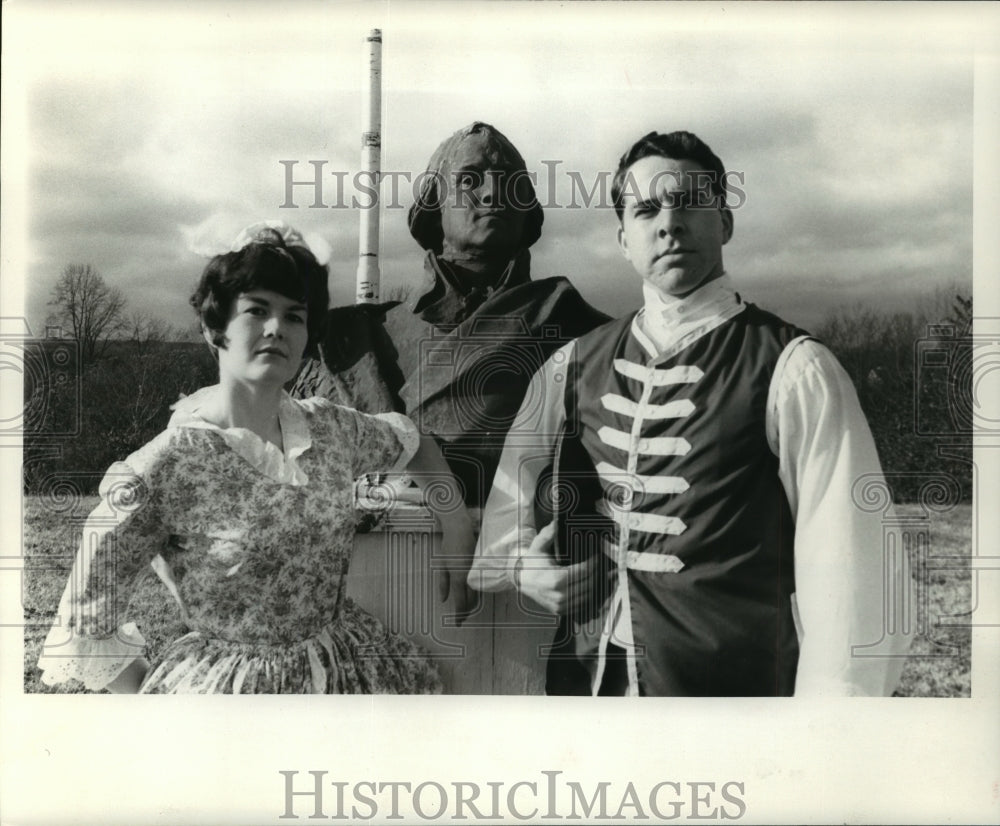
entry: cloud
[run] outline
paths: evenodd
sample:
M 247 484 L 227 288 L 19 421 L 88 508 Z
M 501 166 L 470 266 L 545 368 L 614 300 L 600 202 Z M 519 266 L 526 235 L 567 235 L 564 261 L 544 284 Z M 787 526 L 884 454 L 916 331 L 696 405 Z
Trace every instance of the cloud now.
M 707 140 L 731 169 L 744 175 L 747 200 L 736 213 L 736 235 L 726 251 L 727 266 L 748 284 L 813 307 L 837 300 L 844 292 L 881 290 L 887 295 L 964 274 L 971 268 L 972 66 L 968 46 L 943 21 L 930 41 L 921 27 L 868 25 L 863 18 L 825 30 L 815 9 L 813 23 L 771 31 L 748 10 L 738 31 L 706 23 L 704 16 L 681 10 L 667 19 L 641 3 L 608 11 L 581 7 L 572 18 L 554 8 L 531 6 L 514 21 L 492 6 L 476 6 L 474 21 L 456 10 L 448 27 L 439 16 L 400 10 L 385 22 L 383 169 L 417 175 L 441 140 L 473 119 L 487 120 L 507 134 L 539 176 L 539 194 L 546 200 L 550 167 L 557 162 L 557 201 L 572 201 L 572 172 L 588 187 L 613 170 L 620 154 L 646 130 L 691 129 Z M 29 318 L 44 311 L 44 299 L 63 265 L 86 261 L 127 287 L 130 298 L 160 312 L 185 313 L 186 289 L 204 262 L 190 250 L 228 242 L 243 225 L 264 218 L 281 218 L 324 239 L 331 249 L 331 291 L 335 301 L 352 301 L 359 217 L 351 209 L 311 209 L 308 188 L 294 189 L 299 209 L 286 209 L 285 160 L 296 160 L 295 176 L 308 177 L 310 160 L 324 161 L 324 201 L 332 202 L 335 173 L 353 175 L 358 168 L 363 25 L 348 15 L 305 3 L 292 16 L 210 4 L 206 10 L 148 17 L 123 15 L 113 38 L 85 14 L 48 22 L 49 35 L 61 27 L 75 36 L 40 40 L 43 59 L 32 66 L 28 99 L 30 249 Z M 567 274 L 594 303 L 617 314 L 639 302 L 637 278 L 616 250 L 614 212 L 593 207 L 548 210 L 542 238 L 532 252 L 536 276 Z M 412 191 L 403 184 L 398 207 L 382 213 L 382 263 L 386 285 L 409 284 L 421 271 L 422 254 L 405 227 Z

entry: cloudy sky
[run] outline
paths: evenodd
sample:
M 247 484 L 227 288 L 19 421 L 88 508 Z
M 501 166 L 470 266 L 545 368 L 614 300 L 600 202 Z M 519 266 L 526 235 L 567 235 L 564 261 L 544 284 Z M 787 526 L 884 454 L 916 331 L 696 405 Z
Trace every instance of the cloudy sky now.
M 508 135 L 538 175 L 541 200 L 549 203 L 542 238 L 532 250 L 534 276 L 566 275 L 599 307 L 616 314 L 638 306 L 638 278 L 617 251 L 614 212 L 604 207 L 570 209 L 573 175 L 591 187 L 635 138 L 650 130 L 690 129 L 703 137 L 742 180 L 747 199 L 735 215 L 735 236 L 726 251 L 726 267 L 750 298 L 802 325 L 814 325 L 834 306 L 856 304 L 909 308 L 915 295 L 971 281 L 975 12 L 948 13 L 948 6 L 826 7 L 811 5 L 527 4 L 346 4 L 298 3 L 108 4 L 37 3 L 13 17 L 20 36 L 6 39 L 4 57 L 17 79 L 5 78 L 5 233 L 24 241 L 23 254 L 5 253 L 3 278 L 8 299 L 24 284 L 25 313 L 34 332 L 42 329 L 50 287 L 68 263 L 90 263 L 127 295 L 130 305 L 187 328 L 191 323 L 186 297 L 205 260 L 197 253 L 223 250 L 243 225 L 261 218 L 283 218 L 330 245 L 333 303 L 353 300 L 359 216 L 351 209 L 312 209 L 311 190 L 295 189 L 296 209 L 285 209 L 285 160 L 294 160 L 297 179 L 312 176 L 310 161 L 324 161 L 324 202 L 337 203 L 336 172 L 352 177 L 359 167 L 363 38 L 371 26 L 384 29 L 383 169 L 416 176 L 442 138 L 475 119 L 491 122 Z M 402 181 L 397 206 L 383 211 L 383 293 L 419 279 L 422 254 L 405 229 L 411 189 Z

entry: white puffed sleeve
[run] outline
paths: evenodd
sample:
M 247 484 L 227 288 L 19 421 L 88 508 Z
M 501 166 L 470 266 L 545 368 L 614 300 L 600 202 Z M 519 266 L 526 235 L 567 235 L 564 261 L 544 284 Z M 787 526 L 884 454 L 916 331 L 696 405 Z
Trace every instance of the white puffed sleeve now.
M 372 472 L 395 472 L 404 469 L 420 446 L 420 435 L 414 423 L 402 413 L 365 414 L 351 409 L 355 431 L 354 476 Z
M 851 496 L 856 480 L 882 476 L 874 440 L 849 377 L 830 351 L 814 340 L 793 342 L 772 382 L 768 414 L 768 436 L 780 460 L 779 473 L 795 518 L 795 565 L 796 601 L 801 635 L 796 696 L 891 695 L 898 681 L 915 630 L 898 615 L 902 604 L 917 604 L 905 599 L 896 604 L 887 600 L 887 593 L 911 593 L 914 585 L 906 555 L 893 555 L 885 545 L 881 516 L 864 510 Z
M 570 342 L 553 354 L 533 376 L 521 408 L 515 420 L 518 424 L 507 437 L 484 511 L 474 561 L 468 576 L 468 583 L 474 590 L 499 591 L 515 587 L 514 571 L 517 560 L 527 552 L 542 525 L 535 525 L 534 500 L 539 478 L 552 463 L 556 442 L 565 420 L 563 388 L 566 384 L 566 372 L 574 350 L 574 343 Z M 544 400 L 540 406 L 536 399 Z

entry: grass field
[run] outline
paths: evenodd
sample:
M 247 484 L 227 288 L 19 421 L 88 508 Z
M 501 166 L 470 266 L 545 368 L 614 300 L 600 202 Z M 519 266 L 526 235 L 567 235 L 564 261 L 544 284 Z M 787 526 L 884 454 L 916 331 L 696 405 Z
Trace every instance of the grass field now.
M 944 514 L 932 513 L 928 523 L 929 551 L 915 572 L 921 605 L 920 619 L 922 628 L 905 667 L 897 694 L 904 696 L 937 697 L 969 697 L 971 692 L 970 663 L 971 630 L 968 626 L 971 609 L 972 580 L 969 565 L 971 550 L 971 505 L 961 505 Z M 25 692 L 74 693 L 84 691 L 80 684 L 68 684 L 54 689 L 41 684 L 35 663 L 67 579 L 82 521 L 97 502 L 96 496 L 64 503 L 35 497 L 24 498 L 24 572 L 22 590 L 25 622 L 24 643 L 24 688 Z M 913 524 L 922 524 L 919 505 L 897 505 L 899 515 Z M 142 629 L 153 645 L 162 642 L 148 627 Z
M 929 522 L 929 547 L 924 563 L 913 572 L 918 584 L 918 599 L 925 607 L 921 608 L 922 633 L 916 638 L 897 693 L 903 696 L 930 697 L 971 697 L 971 636 L 973 579 L 970 564 L 972 549 L 972 505 L 959 505 L 947 513 L 933 514 Z M 922 512 L 919 505 L 899 505 L 895 507 L 900 517 L 916 519 Z

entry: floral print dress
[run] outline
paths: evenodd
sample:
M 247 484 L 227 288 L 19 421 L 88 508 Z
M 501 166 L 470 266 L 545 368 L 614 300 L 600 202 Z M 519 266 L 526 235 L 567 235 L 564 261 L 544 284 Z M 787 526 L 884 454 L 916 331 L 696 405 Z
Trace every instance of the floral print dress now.
M 216 388 L 206 388 L 179 402 L 167 430 L 124 461 L 111 466 L 101 485 L 101 505 L 89 516 L 75 565 L 39 663 L 47 684 L 77 677 L 90 689 L 103 688 L 143 652 L 144 639 L 134 623 L 121 623 L 135 579 L 151 563 L 175 599 L 190 632 L 169 644 L 149 670 L 140 693 L 430 693 L 441 691 L 439 677 L 425 655 L 409 641 L 389 631 L 343 595 L 354 539 L 354 480 L 363 473 L 401 468 L 417 449 L 418 435 L 409 420 L 398 414 L 369 415 L 319 399 L 296 401 L 284 395 L 279 412 L 285 452 L 240 428 L 221 429 L 199 417 L 198 410 Z

